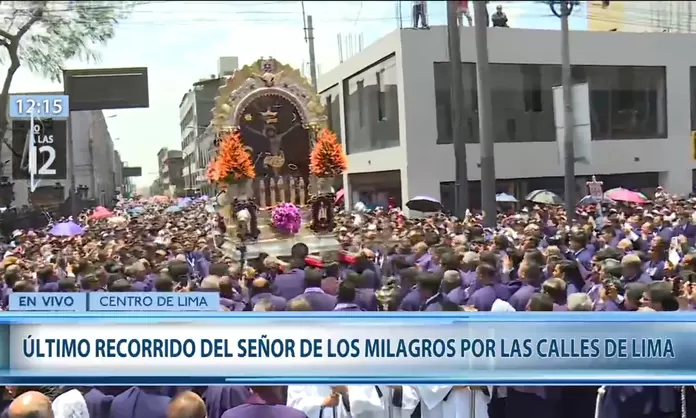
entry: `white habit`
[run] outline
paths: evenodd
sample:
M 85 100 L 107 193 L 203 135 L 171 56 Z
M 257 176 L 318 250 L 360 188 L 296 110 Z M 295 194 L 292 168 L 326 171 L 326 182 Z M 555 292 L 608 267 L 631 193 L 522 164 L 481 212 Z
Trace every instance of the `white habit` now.
M 416 386 L 421 400 L 421 414 L 422 418 L 488 418 L 488 407 L 489 397 L 479 390 L 472 391 L 468 389 L 453 389 L 453 386 Z
M 320 408 L 325 399 L 332 394 L 332 390 L 331 386 L 312 386 L 290 385 L 288 387 L 287 405 L 303 412 L 310 418 L 351 418 L 351 415 L 346 411 L 339 398 L 339 404 L 334 408 L 330 407 L 324 408 Z
M 374 386 L 362 385 L 360 386 L 348 386 L 351 414 L 352 418 L 409 418 L 420 401 L 418 394 L 414 387 L 408 386 L 402 386 L 402 407 L 393 406 L 392 400 L 394 391 L 391 387 L 383 385 Z

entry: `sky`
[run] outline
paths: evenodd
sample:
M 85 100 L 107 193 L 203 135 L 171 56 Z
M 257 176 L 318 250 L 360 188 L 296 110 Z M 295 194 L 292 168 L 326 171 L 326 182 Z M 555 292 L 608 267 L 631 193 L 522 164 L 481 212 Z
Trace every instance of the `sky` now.
M 144 175 L 135 182 L 140 186 L 149 185 L 157 176 L 157 151 L 161 148 L 180 149 L 179 103 L 192 84 L 217 72 L 217 58 L 221 56 L 237 56 L 241 66 L 269 56 L 299 69 L 308 59 L 308 47 L 304 39 L 302 1 L 268 1 L 261 0 L 228 2 L 197 1 L 151 2 L 136 7 L 130 17 L 118 25 L 115 38 L 97 49 L 102 56 L 98 63 L 67 62 L 66 69 L 110 67 L 148 67 L 150 108 L 106 111 L 108 126 L 116 148 L 129 166 L 142 166 Z M 410 24 L 410 1 L 308 1 L 303 3 L 305 14 L 313 16 L 315 31 L 315 50 L 320 75 L 339 64 L 338 36 L 362 35 L 364 47 L 398 28 L 397 9 L 401 6 L 404 28 Z M 495 4 L 503 4 L 512 28 L 559 29 L 560 23 L 545 4 L 538 2 L 494 2 L 488 7 L 492 10 Z M 23 66 L 14 77 L 10 92 L 34 92 L 62 90 L 62 86 L 30 72 Z M 429 1 L 430 25 L 446 24 L 446 2 Z M 585 30 L 587 26 L 583 8 L 575 11 L 570 21 L 570 30 Z

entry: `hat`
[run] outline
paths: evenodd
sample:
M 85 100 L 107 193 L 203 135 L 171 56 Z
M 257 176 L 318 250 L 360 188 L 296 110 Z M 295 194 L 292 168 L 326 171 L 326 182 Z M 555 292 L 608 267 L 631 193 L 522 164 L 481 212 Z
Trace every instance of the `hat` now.
M 11 235 L 11 239 L 12 237 L 13 239 L 22 235 L 23 235 L 23 231 L 18 229 L 19 230 L 14 230 Z

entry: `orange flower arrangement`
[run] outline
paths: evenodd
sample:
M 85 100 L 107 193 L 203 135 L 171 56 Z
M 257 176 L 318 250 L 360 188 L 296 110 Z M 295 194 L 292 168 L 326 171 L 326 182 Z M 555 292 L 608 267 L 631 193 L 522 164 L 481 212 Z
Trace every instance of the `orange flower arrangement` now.
M 245 148 L 239 132 L 230 133 L 223 137 L 220 143 L 217 155 L 211 162 L 207 170 L 206 175 L 209 181 L 213 183 L 235 183 L 243 180 L 255 178 L 255 170 L 249 153 Z
M 310 169 L 312 173 L 319 178 L 334 177 L 343 173 L 347 168 L 347 159 L 344 153 L 341 144 L 338 142 L 336 134 L 325 127 L 319 134 L 318 139 L 310 155 Z

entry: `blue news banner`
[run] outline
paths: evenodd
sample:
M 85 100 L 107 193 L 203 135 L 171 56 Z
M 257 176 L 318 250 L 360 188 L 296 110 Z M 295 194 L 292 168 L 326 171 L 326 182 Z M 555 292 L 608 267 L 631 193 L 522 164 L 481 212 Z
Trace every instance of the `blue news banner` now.
M 10 295 L 9 306 L 10 311 L 57 312 L 120 312 L 143 311 L 157 312 L 176 311 L 218 311 L 220 307 L 220 298 L 218 293 L 197 292 L 189 293 L 159 292 L 99 292 L 77 293 L 14 293 Z
M 688 313 L 574 313 L 570 312 L 501 314 L 492 313 L 306 312 L 193 312 L 193 301 L 202 306 L 210 295 L 199 294 L 203 299 L 177 299 L 183 295 L 153 294 L 148 296 L 164 300 L 141 303 L 133 312 L 118 312 L 121 301 L 98 300 L 106 295 L 90 294 L 86 299 L 62 300 L 63 305 L 84 303 L 89 311 L 52 313 L 9 311 L 0 316 L 0 384 L 86 385 L 115 384 L 190 385 L 271 383 L 360 384 L 589 385 L 603 384 L 644 385 L 679 385 L 696 383 L 696 316 Z M 36 304 L 32 309 L 58 302 L 22 300 L 13 294 L 13 308 Z M 146 312 L 150 302 L 177 312 Z

